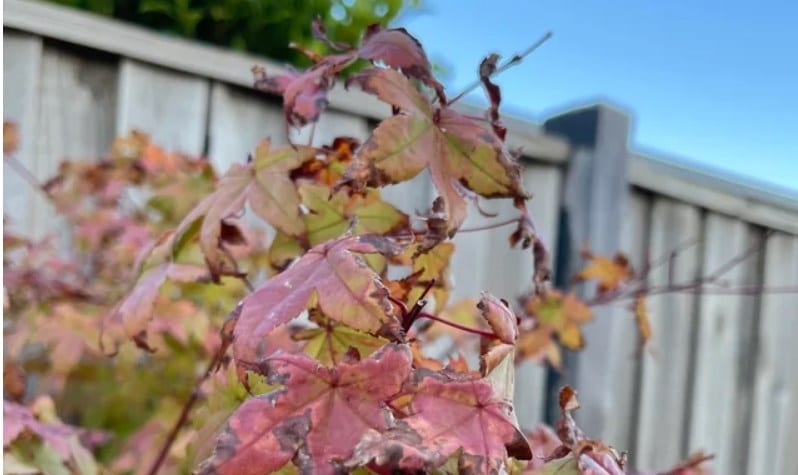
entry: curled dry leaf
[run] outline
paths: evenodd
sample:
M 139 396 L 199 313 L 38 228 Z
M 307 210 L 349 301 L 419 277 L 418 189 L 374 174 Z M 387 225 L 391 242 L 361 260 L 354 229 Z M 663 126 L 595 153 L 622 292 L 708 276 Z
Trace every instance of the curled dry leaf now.
M 381 434 L 368 431 L 355 449 L 354 456 L 347 463 L 348 468 L 363 465 L 372 461 L 379 466 L 410 473 L 437 468 L 459 451 L 458 472 L 470 474 L 498 474 L 508 456 L 520 459 L 530 459 L 531 452 L 524 436 L 513 423 L 506 403 L 496 398 L 491 384 L 487 380 L 455 377 L 442 373 L 435 373 L 421 370 L 408 409 L 411 415 L 397 422 L 396 426 Z
M 603 475 L 624 475 L 625 454 L 620 455 L 612 448 L 597 440 L 588 439 L 573 419 L 572 412 L 579 408 L 575 390 L 568 386 L 561 388 L 559 396 L 559 405 L 562 413 L 556 424 L 556 433 L 562 445 L 553 451 L 547 459 L 551 460 L 534 473 L 543 474 L 554 473 L 553 469 L 576 475 L 588 474 Z
M 527 196 L 521 184 L 518 164 L 499 137 L 488 127 L 447 107 L 434 107 L 405 77 L 393 70 L 372 68 L 352 76 L 346 84 L 356 84 L 369 93 L 399 109 L 400 113 L 380 123 L 357 153 L 358 167 L 344 177 L 352 182 L 361 181 L 367 185 L 376 187 L 409 180 L 426 168 L 430 170 L 431 177 L 444 202 L 444 213 L 447 218 L 447 234 L 451 237 L 467 216 L 467 189 L 489 198 L 504 197 L 523 198 Z
M 288 125 L 300 127 L 317 120 L 328 102 L 327 97 L 328 91 L 333 87 L 335 76 L 356 59 L 351 53 L 324 57 L 312 67 L 304 72 L 290 71 L 284 74 L 273 76 L 268 76 L 264 68 L 257 66 L 252 69 L 254 77 L 254 88 L 283 96 L 285 118 Z
M 395 69 L 401 69 L 404 74 L 417 78 L 436 91 L 442 103 L 446 103 L 442 85 L 432 77 L 430 64 L 419 42 L 402 28 L 392 29 L 383 29 L 379 24 L 371 25 L 367 30 L 361 46 L 357 48 L 338 42 L 333 42 L 326 36 L 326 32 L 320 21 L 314 21 L 312 28 L 313 36 L 340 53 L 324 57 L 311 56 L 315 64 L 305 72 L 290 71 L 284 74 L 269 76 L 262 67 L 253 67 L 254 85 L 257 89 L 283 96 L 286 122 L 292 126 L 302 126 L 317 120 L 328 102 L 327 95 L 334 84 L 334 79 L 340 72 L 359 58 L 382 63 Z
M 234 347 L 236 358 L 242 362 L 254 363 L 261 355 L 261 347 L 264 337 L 277 327 L 296 317 L 313 304 L 317 303 L 319 308 L 327 317 L 357 330 L 397 339 L 401 331 L 387 292 L 378 275 L 366 265 L 358 254 L 378 253 L 385 255 L 396 253 L 400 250 L 389 240 L 377 235 L 343 237 L 312 248 L 284 272 L 270 279 L 262 286 L 243 300 L 242 311 L 235 329 Z
M 494 133 L 503 141 L 506 135 L 507 130 L 501 122 L 499 115 L 499 108 L 501 101 L 501 91 L 499 87 L 491 81 L 490 77 L 496 72 L 499 55 L 494 53 L 489 55 L 480 63 L 479 70 L 479 76 L 481 81 L 487 92 L 490 103 L 488 114 Z
M 261 369 L 271 384 L 282 384 L 284 389 L 250 399 L 240 406 L 231 417 L 218 439 L 213 455 L 201 465 L 198 474 L 211 474 L 258 475 L 274 471 L 291 461 L 304 473 L 325 474 L 337 473 L 341 463 L 351 457 L 355 446 L 364 434 L 370 429 L 382 432 L 392 425 L 391 413 L 385 402 L 399 391 L 411 372 L 411 355 L 407 346 L 390 344 L 370 357 L 356 363 L 341 363 L 329 369 L 305 355 L 275 355 L 264 362 Z
M 508 344 L 513 345 L 518 337 L 518 332 L 517 317 L 505 300 L 496 298 L 496 297 L 486 292 L 482 292 L 480 301 L 478 302 L 477 307 L 493 331 L 502 342 Z

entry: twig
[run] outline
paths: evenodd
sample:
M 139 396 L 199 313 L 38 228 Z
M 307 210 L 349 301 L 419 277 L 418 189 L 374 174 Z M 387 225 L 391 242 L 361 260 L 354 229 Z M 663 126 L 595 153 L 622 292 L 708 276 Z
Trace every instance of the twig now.
M 8 163 L 30 186 L 42 194 L 47 200 L 52 202 L 53 198 L 45 189 L 35 176 L 20 162 L 14 157 L 10 155 L 4 157 L 4 162 Z
M 459 233 L 464 233 L 481 231 L 493 229 L 497 228 L 518 222 L 520 218 L 516 217 L 507 220 L 489 224 L 467 228 L 462 228 L 457 231 Z
M 773 235 L 774 230 L 768 229 L 761 240 L 756 241 L 740 254 L 734 257 L 719 267 L 713 272 L 707 275 L 704 280 L 708 282 L 716 281 L 718 279 L 724 274 L 732 269 L 739 264 L 763 249 L 769 237 Z
M 421 312 L 418 314 L 418 318 L 425 318 L 436 321 L 454 328 L 470 333 L 482 336 L 487 338 L 494 339 L 499 338 L 494 333 L 485 331 L 478 329 L 462 325 L 428 313 Z
M 196 382 L 188 399 L 184 404 L 178 419 L 170 431 L 147 475 L 156 475 L 167 457 L 168 453 L 175 441 L 179 432 L 188 420 L 190 412 L 198 400 L 200 395 L 200 389 L 203 383 L 210 377 L 211 373 L 221 365 L 225 353 L 232 342 L 234 327 L 241 310 L 241 305 L 239 304 L 228 317 L 220 331 L 222 341 L 218 349 L 209 363 L 204 372 Z
M 553 32 L 547 32 L 538 40 L 521 53 L 518 53 L 506 61 L 491 74 L 486 77 L 490 78 L 499 74 L 513 66 L 519 64 L 527 56 L 533 52 L 553 36 Z M 479 79 L 470 84 L 453 99 L 447 102 L 449 106 L 473 90 L 482 85 L 482 80 Z

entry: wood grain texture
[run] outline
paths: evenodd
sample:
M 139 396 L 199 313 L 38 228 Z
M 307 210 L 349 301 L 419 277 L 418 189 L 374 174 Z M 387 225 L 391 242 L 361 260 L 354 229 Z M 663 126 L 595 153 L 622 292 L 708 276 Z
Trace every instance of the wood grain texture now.
M 694 331 L 697 335 L 696 353 L 694 360 L 694 378 L 690 413 L 688 451 L 702 450 L 716 455 L 712 465 L 717 472 L 732 475 L 745 473 L 744 467 L 739 466 L 737 455 L 744 435 L 736 424 L 745 410 L 744 403 L 739 397 L 743 384 L 740 368 L 746 358 L 751 357 L 743 345 L 746 329 L 750 328 L 756 317 L 755 305 L 757 297 L 749 295 L 714 295 L 710 294 L 700 296 L 698 318 L 694 323 Z M 732 259 L 743 254 L 756 243 L 754 234 L 744 222 L 710 212 L 705 218 L 703 242 L 703 274 L 712 275 Z M 757 260 L 755 255 L 725 272 L 721 277 L 723 282 L 736 286 L 756 284 Z
M 648 301 L 653 335 L 651 346 L 652 352 L 643 359 L 636 448 L 631 455 L 634 467 L 648 469 L 665 469 L 684 456 L 685 419 L 687 415 L 691 358 L 691 337 L 695 311 L 696 298 L 693 294 L 676 293 L 649 297 Z M 700 251 L 699 246 L 692 246 L 679 252 L 671 258 L 672 252 L 692 240 L 701 239 L 701 216 L 699 210 L 687 204 L 659 198 L 654 201 L 651 217 L 650 240 L 650 254 L 655 262 L 666 256 L 662 264 L 652 269 L 649 275 L 649 285 L 658 287 L 694 281 L 701 274 Z
M 271 74 L 285 73 L 286 68 L 270 60 L 157 33 L 128 23 L 100 17 L 73 9 L 47 3 L 16 0 L 5 0 L 3 21 L 5 25 L 68 42 L 90 47 L 147 63 L 170 68 L 191 74 L 245 87 L 251 87 L 253 81 L 251 71 L 253 65 L 264 65 Z M 538 126 L 527 121 L 508 119 L 508 144 L 513 147 L 522 147 L 535 153 L 541 159 L 561 163 L 567 159 L 569 147 L 562 139 L 542 133 Z M 356 88 L 345 90 L 340 81 L 329 95 L 330 107 L 358 116 L 379 120 L 390 115 L 390 107 Z
M 757 363 L 754 384 L 754 397 L 747 473 L 794 473 L 798 465 L 798 375 L 798 353 L 796 349 L 795 338 L 798 333 L 798 293 L 764 293 L 761 300 L 757 350 Z M 798 237 L 777 233 L 767 240 L 763 281 L 764 287 L 798 287 Z
M 606 335 L 605 340 L 588 340 L 585 345 L 602 347 L 608 354 L 604 366 L 591 366 L 589 362 L 580 362 L 580 375 L 581 393 L 588 393 L 596 404 L 590 408 L 593 412 L 580 417 L 593 421 L 588 423 L 600 428 L 599 433 L 591 433 L 590 437 L 597 437 L 620 450 L 627 450 L 633 446 L 635 411 L 637 399 L 637 378 L 640 361 L 645 356 L 629 301 L 622 301 L 608 306 L 595 308 L 595 321 L 589 325 L 604 327 L 601 335 Z M 619 250 L 627 255 L 634 269 L 642 272 L 647 261 L 651 204 L 650 197 L 637 191 L 630 191 L 621 229 L 621 245 Z
M 209 96 L 209 83 L 207 79 L 188 75 L 137 62 L 129 59 L 123 59 L 120 65 L 117 108 L 116 134 L 125 134 L 135 129 L 148 133 L 156 144 L 170 150 L 195 155 L 204 154 Z
M 17 124 L 20 144 L 14 157 L 35 175 L 37 166 L 35 155 L 37 130 L 38 92 L 42 58 L 42 40 L 36 36 L 4 30 L 3 41 L 3 106 L 4 120 L 9 120 Z M 45 223 L 36 220 L 36 216 L 44 214 L 50 207 L 49 203 L 10 166 L 3 162 L 3 186 L 4 214 L 8 219 L 7 223 L 14 231 L 33 237 L 42 237 L 46 230 Z M 40 180 L 45 176 L 35 176 Z
M 209 126 L 209 140 L 208 157 L 222 174 L 234 163 L 244 163 L 260 141 L 265 138 L 269 138 L 273 144 L 283 144 L 287 142 L 285 122 L 280 104 L 260 94 L 223 83 L 215 82 L 212 87 Z

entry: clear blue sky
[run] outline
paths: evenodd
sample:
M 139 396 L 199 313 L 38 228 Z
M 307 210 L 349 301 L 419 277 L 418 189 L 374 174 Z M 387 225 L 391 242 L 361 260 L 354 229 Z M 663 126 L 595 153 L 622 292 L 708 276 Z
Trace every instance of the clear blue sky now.
M 433 61 L 443 64 L 448 70 L 447 84 L 450 94 L 474 80 L 480 59 L 492 51 L 507 57 L 522 50 L 550 29 L 555 36 L 522 64 L 506 72 L 497 80 L 503 88 L 505 112 L 538 120 L 575 105 L 602 99 L 631 111 L 634 118 L 633 145 L 641 151 L 730 172 L 756 182 L 779 185 L 798 195 L 798 1 L 678 0 L 423 0 L 423 11 L 400 18 L 398 22 L 421 40 Z M 471 102 L 484 100 L 481 89 L 468 97 Z

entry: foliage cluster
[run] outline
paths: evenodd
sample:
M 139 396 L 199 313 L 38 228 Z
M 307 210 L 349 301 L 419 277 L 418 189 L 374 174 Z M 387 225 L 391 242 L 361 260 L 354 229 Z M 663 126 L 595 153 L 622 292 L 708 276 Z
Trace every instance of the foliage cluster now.
M 547 251 L 525 206 L 528 196 L 519 177 L 518 151 L 509 151 L 498 110 L 501 96 L 491 77 L 499 68 L 495 54 L 483 60 L 478 71 L 492 103 L 485 117 L 468 117 L 453 108 L 418 42 L 404 30 L 370 26 L 358 46 L 329 39 L 321 22 L 313 22 L 312 35 L 334 51 L 330 56 L 311 54 L 312 68 L 275 77 L 256 67 L 255 86 L 283 95 L 286 122 L 293 127 L 315 122 L 338 73 L 360 59 L 372 64 L 349 77 L 346 84 L 374 95 L 394 111 L 363 144 L 345 136 L 322 148 L 260 142 L 251 157 L 218 177 L 206 160 L 163 152 L 139 132 L 118 139 L 100 162 L 64 162 L 57 177 L 40 186 L 72 230 L 70 242 L 32 242 L 10 233 L 4 233 L 5 349 L 4 462 L 15 473 L 143 473 L 196 471 L 203 474 L 326 473 L 414 473 L 623 474 L 625 455 L 581 432 L 571 414 L 578 406 L 575 390 L 565 387 L 560 394 L 561 416 L 555 428 L 519 428 L 513 404 L 515 363 L 529 358 L 559 367 L 561 348 L 578 349 L 584 345 L 581 327 L 592 318 L 591 305 L 631 294 L 643 344 L 649 336 L 644 295 L 634 292 L 634 273 L 626 258 L 585 255 L 587 263 L 576 279 L 596 282 L 596 297 L 589 301 L 550 287 Z M 535 274 L 528 293 L 515 305 L 487 293 L 466 301 L 450 302 L 449 262 L 455 250 L 451 240 L 480 198 L 511 200 L 519 212 L 508 242 L 527 250 Z M 427 171 L 439 194 L 425 214 L 412 217 L 381 198 L 379 188 L 413 179 Z M 430 351 L 442 337 L 458 342 L 455 353 L 435 356 Z M 704 456 L 696 456 L 666 473 L 697 473 Z M 7 158 L 13 154 L 14 140 L 3 141 Z
M 303 66 L 308 64 L 306 58 L 288 45 L 293 43 L 304 45 L 321 54 L 328 52 L 324 44 L 314 41 L 306 26 L 318 15 L 329 28 L 331 37 L 340 41 L 355 42 L 368 25 L 378 23 L 385 26 L 404 8 L 408 6 L 403 0 L 178 0 L 48 0 L 53 2 L 89 11 L 157 30 L 163 32 L 255 54 Z

